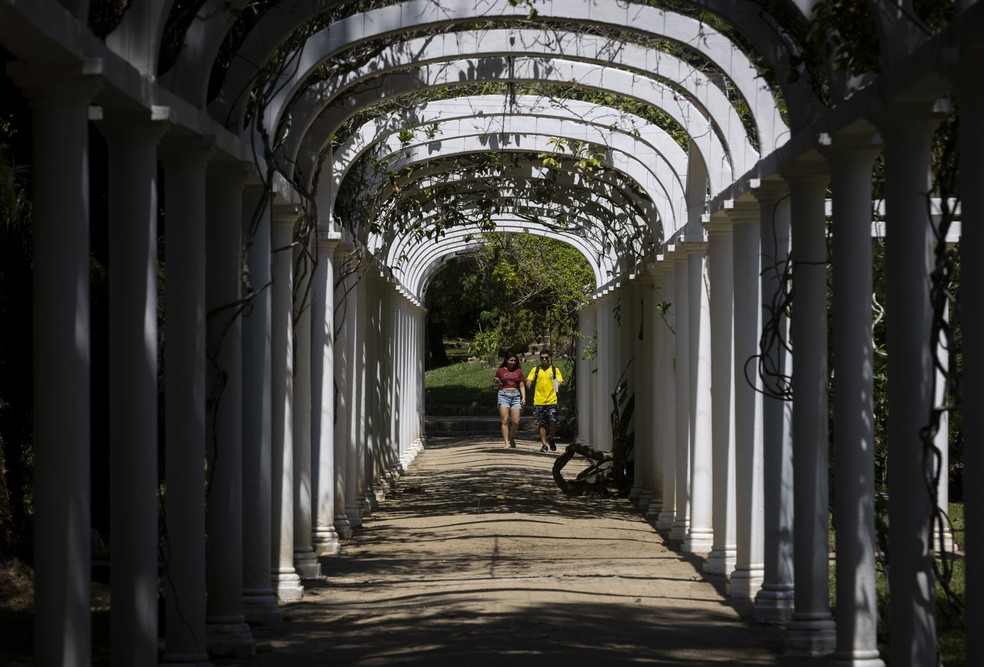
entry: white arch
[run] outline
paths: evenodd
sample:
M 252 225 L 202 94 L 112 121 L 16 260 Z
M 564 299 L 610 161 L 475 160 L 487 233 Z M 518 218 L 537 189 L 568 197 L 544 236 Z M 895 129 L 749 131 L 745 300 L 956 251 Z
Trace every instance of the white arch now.
M 320 63 L 346 48 L 389 34 L 405 30 L 490 17 L 521 19 L 526 18 L 527 10 L 523 5 L 513 5 L 507 0 L 488 0 L 479 11 L 473 0 L 443 0 L 439 4 L 428 0 L 412 0 L 408 2 L 372 10 L 337 21 L 311 37 L 287 59 L 284 71 L 293 73 L 276 86 L 281 92 L 275 105 L 273 121 L 277 120 L 286 102 L 296 96 L 310 74 Z M 600 7 L 590 0 L 567 0 L 546 3 L 536 8 L 540 17 L 611 26 L 656 34 L 685 45 L 706 57 L 731 79 L 757 117 L 767 108 L 771 116 L 778 106 L 767 87 L 759 85 L 757 70 L 743 53 L 723 35 L 706 24 L 684 16 L 654 8 L 625 3 L 611 3 Z M 220 97 L 210 108 L 218 119 L 229 114 L 234 120 L 233 125 L 241 128 L 245 100 L 237 99 L 254 75 L 254 67 L 235 64 L 227 74 Z M 648 25 L 658 28 L 650 31 Z
M 732 139 L 741 144 L 732 150 L 716 132 L 714 123 L 704 116 L 701 110 L 667 86 L 622 70 L 600 67 L 578 62 L 552 59 L 509 58 L 487 58 L 476 61 L 468 60 L 426 65 L 403 70 L 385 77 L 382 86 L 374 79 L 338 98 L 338 103 L 324 110 L 315 131 L 326 143 L 344 121 L 361 108 L 378 104 L 381 95 L 388 98 L 429 88 L 440 88 L 468 82 L 490 79 L 498 81 L 511 66 L 510 80 L 539 84 L 545 81 L 569 85 L 574 81 L 585 88 L 600 91 L 613 91 L 661 109 L 689 133 L 710 169 L 714 192 L 731 182 L 735 173 L 743 173 L 758 161 L 758 154 L 743 131 Z M 320 95 L 320 87 L 314 86 L 305 94 Z
M 713 120 L 729 146 L 734 147 L 739 144 L 737 137 L 745 135 L 746 131 L 738 114 L 720 89 L 691 65 L 665 52 L 632 44 L 624 44 L 614 50 L 610 41 L 591 35 L 529 30 L 490 30 L 446 34 L 413 40 L 389 47 L 363 66 L 345 74 L 316 85 L 317 92 L 304 92 L 291 104 L 291 127 L 303 129 L 306 136 L 315 116 L 339 90 L 367 77 L 409 66 L 465 58 L 496 57 L 506 55 L 512 58 L 547 56 L 628 70 L 646 78 L 672 84 L 676 93 L 685 97 Z M 770 118 L 755 118 L 757 136 L 762 152 L 771 152 L 788 131 L 774 106 Z M 333 128 L 322 128 L 320 134 L 331 134 Z M 291 158 L 295 151 L 288 147 L 285 151 Z
M 409 144 L 404 147 L 391 145 L 392 153 L 380 155 L 382 159 L 392 159 L 388 169 L 395 170 L 422 162 L 471 153 L 488 151 L 503 152 L 554 152 L 552 138 L 558 136 L 570 138 L 571 134 L 564 131 L 561 125 L 549 126 L 544 134 L 521 133 L 512 131 L 513 117 L 507 117 L 505 125 L 506 132 L 478 134 L 457 134 L 444 138 L 419 144 Z M 679 175 L 671 172 L 668 178 L 661 179 L 643 162 L 647 157 L 656 162 L 656 154 L 633 153 L 631 149 L 639 143 L 632 141 L 630 145 L 625 147 L 612 146 L 604 157 L 610 166 L 627 175 L 639 184 L 651 199 L 661 221 L 665 227 L 675 229 L 686 222 L 686 201 Z M 574 137 L 589 141 L 595 137 Z M 550 126 L 561 132 L 549 132 Z M 651 220 L 649 225 L 653 227 L 656 221 Z

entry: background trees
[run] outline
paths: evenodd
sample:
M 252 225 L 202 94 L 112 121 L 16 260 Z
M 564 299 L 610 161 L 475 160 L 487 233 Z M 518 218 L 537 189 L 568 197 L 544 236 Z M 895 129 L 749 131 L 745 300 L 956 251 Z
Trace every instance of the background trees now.
M 475 254 L 454 259 L 432 282 L 426 296 L 429 341 L 428 366 L 435 367 L 448 363 L 442 340 L 459 337 L 473 341 L 470 352 L 481 358 L 495 357 L 507 350 L 523 353 L 534 343 L 560 350 L 568 348 L 577 329 L 577 310 L 587 302 L 594 287 L 594 275 L 587 261 L 577 250 L 561 242 L 539 236 L 495 233 L 483 235 L 484 245 Z

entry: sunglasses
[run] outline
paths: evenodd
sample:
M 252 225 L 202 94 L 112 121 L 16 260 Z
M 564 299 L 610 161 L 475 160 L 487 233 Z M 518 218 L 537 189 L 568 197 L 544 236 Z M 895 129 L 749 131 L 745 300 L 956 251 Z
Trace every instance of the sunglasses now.
M 548 360 L 551 358 L 548 356 L 542 356 L 541 355 L 540 360 Z

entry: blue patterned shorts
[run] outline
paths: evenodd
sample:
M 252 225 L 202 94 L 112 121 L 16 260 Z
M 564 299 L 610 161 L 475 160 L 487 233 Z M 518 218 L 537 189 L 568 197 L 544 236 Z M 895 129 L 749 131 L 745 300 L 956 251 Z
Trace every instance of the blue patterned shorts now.
M 540 426 L 547 427 L 551 421 L 556 423 L 558 420 L 558 412 L 556 403 L 549 405 L 535 405 L 533 413 L 535 423 L 538 427 Z

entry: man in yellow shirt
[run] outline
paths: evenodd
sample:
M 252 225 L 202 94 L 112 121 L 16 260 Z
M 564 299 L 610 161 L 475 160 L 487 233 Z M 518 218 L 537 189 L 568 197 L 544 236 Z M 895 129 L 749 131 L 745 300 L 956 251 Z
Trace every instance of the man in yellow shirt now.
M 542 350 L 539 355 L 540 365 L 530 371 L 527 377 L 527 387 L 533 391 L 534 415 L 534 420 L 538 428 L 541 442 L 540 452 L 556 451 L 555 439 L 558 421 L 557 392 L 563 384 L 563 380 L 560 370 L 553 366 L 551 352 L 547 350 Z

